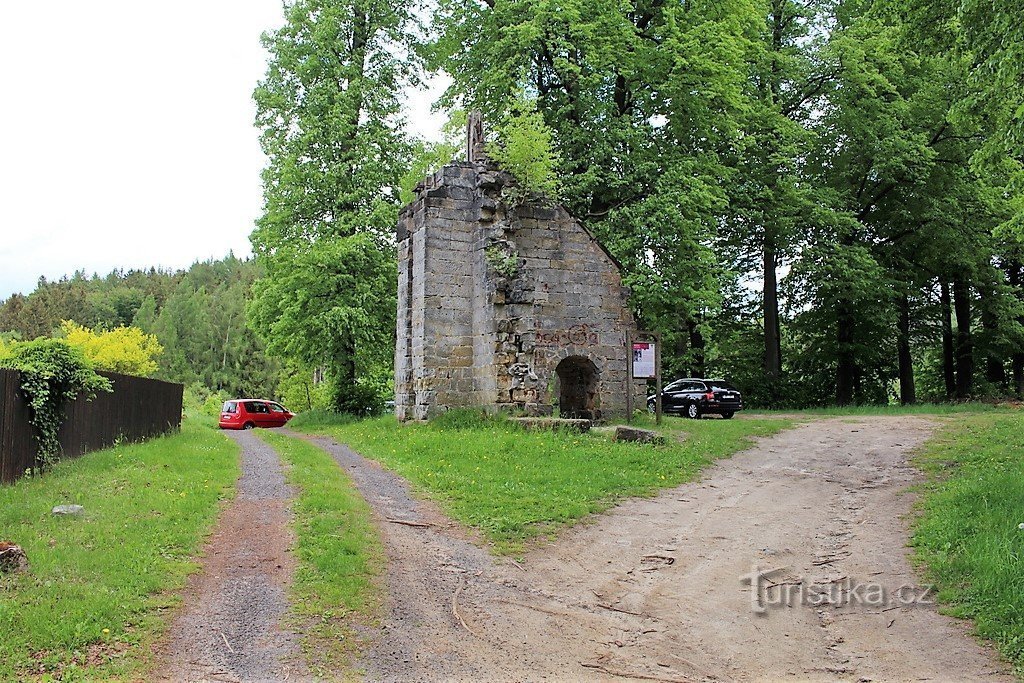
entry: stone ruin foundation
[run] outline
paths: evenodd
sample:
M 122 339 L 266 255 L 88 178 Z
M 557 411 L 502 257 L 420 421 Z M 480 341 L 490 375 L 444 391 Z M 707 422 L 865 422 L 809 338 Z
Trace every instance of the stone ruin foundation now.
M 482 407 L 492 410 L 510 410 L 532 415 L 549 415 L 558 407 L 560 417 L 605 418 L 625 415 L 627 384 L 626 335 L 635 328 L 618 264 L 593 235 L 563 209 L 535 199 L 521 203 L 508 199 L 515 180 L 485 159 L 480 161 L 451 163 L 426 179 L 417 189 L 417 199 L 400 213 L 397 234 L 399 260 L 395 411 L 399 420 L 425 420 L 454 407 Z M 470 132 L 470 158 L 475 146 Z

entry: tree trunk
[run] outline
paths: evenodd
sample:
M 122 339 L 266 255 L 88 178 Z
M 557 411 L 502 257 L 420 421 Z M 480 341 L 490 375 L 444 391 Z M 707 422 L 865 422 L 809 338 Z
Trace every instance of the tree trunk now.
M 972 389 L 974 369 L 973 360 L 973 340 L 971 334 L 971 317 L 970 288 L 968 283 L 962 279 L 956 279 L 953 284 L 954 312 L 957 326 L 956 337 L 956 396 L 960 399 L 966 399 L 970 397 Z
M 679 322 L 680 326 L 679 331 L 675 338 L 674 349 L 675 353 L 674 355 L 676 367 L 670 374 L 677 374 L 677 369 L 684 375 L 689 375 L 689 362 L 688 358 L 690 337 L 686 332 L 686 319 L 685 314 L 683 314 Z
M 995 294 L 993 287 L 987 285 L 978 287 L 980 299 L 980 311 L 982 326 L 985 331 L 986 347 L 986 379 L 989 383 L 999 386 L 1001 390 L 1005 390 L 1006 378 L 1004 359 L 998 356 L 993 344 L 998 326 L 998 321 L 993 310 Z
M 952 329 L 952 305 L 948 283 L 940 282 L 940 295 L 942 327 L 943 375 L 946 394 L 946 399 L 952 399 L 956 392 L 955 359 L 954 341 Z
M 763 263 L 764 284 L 763 289 L 764 349 L 764 368 L 768 380 L 773 383 L 781 376 L 781 344 L 779 314 L 777 274 L 777 259 L 775 247 L 766 236 L 764 248 Z
M 692 351 L 692 360 L 691 364 L 692 376 L 702 378 L 706 376 L 705 340 L 696 321 L 691 320 L 689 324 L 689 340 Z
M 1019 399 L 1024 397 L 1024 352 L 1019 347 L 1014 349 L 1011 360 L 1012 365 L 1013 385 L 1014 394 Z M 1015 294 L 1020 300 L 1021 294 L 1022 275 L 1024 275 L 1024 265 L 1014 259 L 1006 264 L 1006 270 L 1009 282 L 1014 288 Z M 1019 317 L 1017 320 L 1018 324 L 1024 325 L 1024 318 Z
M 908 296 L 904 294 L 899 300 L 898 359 L 899 366 L 900 400 L 902 405 L 910 405 L 916 403 L 916 396 L 910 340 L 910 304 Z
M 838 313 L 837 336 L 838 346 L 837 355 L 836 398 L 838 405 L 843 406 L 848 405 L 852 402 L 856 379 L 856 366 L 852 350 L 854 331 L 853 319 L 847 301 L 841 299 L 838 304 Z

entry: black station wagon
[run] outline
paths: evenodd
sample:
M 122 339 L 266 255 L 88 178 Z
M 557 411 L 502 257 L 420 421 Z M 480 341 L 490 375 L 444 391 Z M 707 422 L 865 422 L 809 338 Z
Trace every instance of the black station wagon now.
M 684 415 L 693 419 L 698 419 L 704 414 L 718 414 L 727 419 L 732 418 L 735 412 L 743 409 L 742 393 L 729 383 L 718 379 L 685 378 L 676 380 L 662 388 L 662 409 L 664 413 Z M 656 397 L 652 395 L 647 398 L 648 410 L 653 413 L 656 409 Z

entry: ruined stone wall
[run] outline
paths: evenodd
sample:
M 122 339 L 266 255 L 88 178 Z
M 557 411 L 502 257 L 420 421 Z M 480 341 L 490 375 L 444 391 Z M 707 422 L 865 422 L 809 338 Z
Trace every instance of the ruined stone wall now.
M 426 419 L 450 407 L 475 406 L 548 414 L 560 396 L 559 362 L 595 370 L 594 376 L 585 378 L 588 411 L 605 417 L 624 414 L 626 385 L 626 333 L 634 327 L 617 264 L 593 237 L 561 207 L 510 199 L 513 179 L 486 163 L 455 163 L 440 170 L 419 187 L 417 200 L 402 212 L 398 226 L 399 258 L 398 344 L 396 350 L 396 413 L 400 419 Z

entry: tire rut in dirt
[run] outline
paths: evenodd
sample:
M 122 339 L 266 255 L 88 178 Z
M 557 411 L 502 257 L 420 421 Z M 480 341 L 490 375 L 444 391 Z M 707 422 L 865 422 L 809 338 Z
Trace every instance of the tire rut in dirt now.
M 230 434 L 242 446 L 242 475 L 238 482 L 236 498 L 223 512 L 203 554 L 201 572 L 192 577 L 184 596 L 184 607 L 174 621 L 164 645 L 160 647 L 162 664 L 156 671 L 165 680 L 269 681 L 309 679 L 309 675 L 302 662 L 297 635 L 281 624 L 288 611 L 287 591 L 295 565 L 289 549 L 293 542 L 289 506 L 294 493 L 286 483 L 278 454 L 249 431 Z

